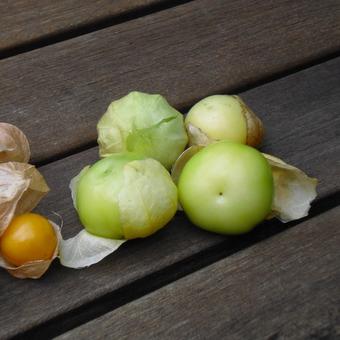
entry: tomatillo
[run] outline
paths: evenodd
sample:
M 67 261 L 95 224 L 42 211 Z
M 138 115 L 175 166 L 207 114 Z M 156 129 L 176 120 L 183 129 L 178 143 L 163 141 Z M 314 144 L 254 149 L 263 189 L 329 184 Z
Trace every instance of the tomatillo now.
M 131 239 L 149 236 L 167 224 L 177 211 L 177 189 L 168 172 L 158 161 L 133 153 L 117 153 L 96 162 L 93 166 L 84 168 L 81 173 L 77 176 L 75 185 L 73 189 L 75 198 L 75 206 L 81 221 L 87 231 L 92 234 L 97 236 L 115 239 Z
M 251 230 L 268 215 L 271 210 L 273 195 L 273 183 L 272 170 L 264 156 L 255 149 L 246 145 L 232 142 L 222 141 L 207 146 L 192 157 L 185 165 L 179 178 L 178 186 L 180 203 L 190 220 L 197 226 L 212 232 L 224 234 L 241 234 Z

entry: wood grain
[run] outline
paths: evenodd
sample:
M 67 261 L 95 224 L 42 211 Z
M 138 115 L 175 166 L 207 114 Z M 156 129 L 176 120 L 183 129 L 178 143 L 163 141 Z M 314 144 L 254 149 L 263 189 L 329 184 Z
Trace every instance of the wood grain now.
M 151 274 L 189 258 L 219 244 L 223 245 L 223 249 L 238 249 L 245 241 L 241 238 L 229 238 L 205 232 L 192 226 L 182 213 L 178 213 L 168 226 L 153 236 L 146 239 L 128 242 L 113 255 L 96 265 L 84 270 L 74 270 L 63 268 L 56 262 L 41 281 L 22 281 L 11 278 L 5 271 L 0 273 L 0 316 L 0 338 L 10 337 L 96 299 L 108 293 L 113 292 Z M 299 166 L 320 179 L 319 194 L 322 198 L 339 189 L 340 184 L 338 180 L 339 166 L 334 163 L 340 154 L 340 148 L 337 137 L 339 124 L 340 98 L 338 94 L 340 90 L 340 80 L 338 76 L 340 68 L 340 58 L 331 61 L 257 88 L 241 95 L 263 119 L 268 134 L 263 150 L 277 155 Z M 95 148 L 47 165 L 41 168 L 51 188 L 50 195 L 40 203 L 39 211 L 51 215 L 51 210 L 61 214 L 64 221 L 63 234 L 67 237 L 73 235 L 81 228 L 72 205 L 68 187 L 70 179 L 86 165 L 94 162 L 98 156 Z M 263 234 L 268 235 L 268 230 L 280 230 L 279 224 L 268 224 L 259 226 L 249 238 L 256 240 Z
M 340 339 L 340 231 L 339 227 L 340 207 L 318 217 L 305 222 L 292 229 L 198 271 L 138 300 L 132 302 L 61 336 L 57 339 L 102 339 L 107 337 L 118 339 L 287 339 Z
M 146 8 L 152 5 L 158 5 L 166 2 L 166 0 L 84 0 L 60 0 L 56 1 L 40 0 L 17 0 L 15 1 L 0 1 L 0 8 L 1 17 L 0 26 L 0 57 L 2 50 L 13 49 L 24 44 L 26 45 L 63 34 L 71 30 L 75 30 L 123 15 Z
M 1 61 L 0 66 L 0 120 L 16 124 L 27 134 L 31 142 L 34 162 L 46 160 L 96 142 L 96 123 L 111 101 L 133 90 L 164 94 L 174 106 L 181 108 L 189 106 L 202 97 L 215 93 L 227 92 L 314 61 L 340 50 L 340 2 L 336 0 L 317 1 L 305 0 L 294 2 L 287 0 L 272 1 L 250 0 L 198 0 L 138 19 Z

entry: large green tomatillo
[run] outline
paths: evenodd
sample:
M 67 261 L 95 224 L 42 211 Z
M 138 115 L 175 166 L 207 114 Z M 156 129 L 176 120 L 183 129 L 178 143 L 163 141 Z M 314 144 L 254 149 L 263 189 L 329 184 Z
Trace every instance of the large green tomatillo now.
M 248 232 L 266 217 L 270 213 L 273 199 L 273 180 L 271 167 L 262 154 L 252 147 L 237 143 L 223 141 L 209 145 L 194 155 L 185 165 L 180 175 L 178 185 L 180 203 L 190 220 L 196 225 L 209 231 L 224 234 L 238 234 Z
M 97 126 L 98 134 L 98 141 L 100 148 L 100 157 L 106 157 L 118 152 L 134 152 L 157 160 L 169 169 L 184 149 L 188 141 L 182 114 L 172 107 L 168 103 L 164 97 L 160 95 L 153 95 L 135 91 L 111 103 L 106 112 L 99 121 Z
M 116 239 L 130 239 L 149 236 L 167 224 L 174 215 L 177 209 L 177 189 L 166 169 L 158 161 L 131 153 L 118 153 L 99 161 L 90 167 L 83 169 L 76 181 L 75 188 L 75 205 L 82 223 L 87 231 L 97 236 Z

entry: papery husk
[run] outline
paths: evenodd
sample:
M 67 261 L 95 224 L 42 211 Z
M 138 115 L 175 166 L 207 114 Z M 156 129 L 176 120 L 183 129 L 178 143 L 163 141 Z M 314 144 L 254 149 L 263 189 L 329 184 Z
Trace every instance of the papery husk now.
M 276 157 L 263 153 L 262 154 L 267 160 L 272 170 L 274 185 L 274 197 L 271 211 L 267 218 L 268 219 L 275 217 L 285 223 L 294 220 L 302 218 L 308 215 L 311 203 L 317 197 L 316 187 L 318 182 L 316 178 L 309 177 L 301 170 L 288 164 Z M 191 157 L 201 150 L 205 146 L 191 146 L 180 155 L 172 168 L 171 175 L 175 183 L 177 184 L 182 170 Z M 178 210 L 181 210 L 180 205 Z
M 275 217 L 286 223 L 287 222 L 307 216 L 312 202 L 317 197 L 316 187 L 318 182 L 316 178 L 312 178 L 306 175 L 304 172 L 297 168 L 286 163 L 280 159 L 270 155 L 262 153 L 269 163 L 272 169 L 274 184 L 274 197 L 271 214 L 266 218 L 269 219 Z
M 0 123 L 0 162 L 4 162 L 13 161 L 27 163 L 30 158 L 30 150 L 29 143 L 26 136 L 20 129 L 15 126 L 11 124 L 5 123 Z
M 4 231 L 14 216 L 28 212 L 35 208 L 44 195 L 49 191 L 49 188 L 43 177 L 37 169 L 32 165 L 24 163 L 14 162 L 0 163 L 0 236 Z
M 49 260 L 35 261 L 29 262 L 23 265 L 17 267 L 12 265 L 5 260 L 0 253 L 0 267 L 5 269 L 13 276 L 20 279 L 24 279 L 28 278 L 33 279 L 37 279 L 41 277 L 48 269 L 54 259 L 58 256 L 59 248 L 60 243 L 62 239 L 60 228 L 57 224 L 49 220 L 55 231 L 57 238 L 57 243 L 56 248 L 51 259 Z
M 264 128 L 262 122 L 256 115 L 246 104 L 239 96 L 235 95 L 233 97 L 238 101 L 242 109 L 242 113 L 244 114 L 246 120 L 247 128 L 247 137 L 246 144 L 253 147 L 256 147 L 261 144 L 264 134 Z
M 192 145 L 183 152 L 178 158 L 174 164 L 171 170 L 171 175 L 172 179 L 176 185 L 177 187 L 179 179 L 179 178 L 182 171 L 185 165 L 191 158 L 193 156 L 199 151 L 205 147 L 206 146 L 200 145 Z M 183 211 L 183 208 L 178 200 L 177 206 L 177 210 L 179 211 Z
M 190 147 L 183 152 L 179 157 L 179 159 L 182 155 L 184 153 L 192 146 L 198 146 L 196 145 L 202 146 L 206 146 L 217 141 L 211 138 L 204 133 L 201 129 L 190 123 L 186 126 L 189 139 L 189 145 Z M 175 166 L 174 164 L 173 167 Z
M 178 158 L 174 164 L 171 170 L 171 176 L 175 184 L 177 185 L 181 173 L 185 165 L 191 158 L 193 156 L 199 151 L 205 147 L 202 145 L 193 145 L 185 150 Z
M 62 265 L 71 268 L 78 269 L 88 267 L 100 261 L 118 249 L 126 240 L 120 240 L 101 237 L 96 236 L 89 233 L 84 229 L 75 236 L 69 239 L 61 241 L 59 258 Z
M 238 95 L 232 95 L 239 103 L 246 122 L 247 130 L 246 144 L 253 147 L 256 147 L 260 145 L 263 139 L 264 133 L 264 128 L 262 122 L 256 115 L 245 103 Z M 189 139 L 189 146 L 199 145 L 206 146 L 210 144 L 222 140 L 220 139 L 215 139 L 210 137 L 201 130 L 201 129 L 190 123 L 186 125 L 187 130 Z
M 137 91 L 133 91 L 125 96 L 112 102 L 97 124 L 99 151 L 100 157 L 107 157 L 115 153 L 128 152 L 134 152 L 141 155 L 158 160 L 164 166 L 169 170 L 178 156 L 186 147 L 188 139 L 184 125 L 183 117 L 181 113 L 171 106 L 163 96 L 158 94 L 150 94 Z

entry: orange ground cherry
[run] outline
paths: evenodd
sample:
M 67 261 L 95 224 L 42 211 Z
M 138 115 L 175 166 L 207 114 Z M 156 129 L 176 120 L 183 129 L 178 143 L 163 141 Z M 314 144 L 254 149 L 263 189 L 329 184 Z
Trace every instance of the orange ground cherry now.
M 44 217 L 38 214 L 32 213 L 25 213 L 14 218 L 0 239 L 0 250 L 3 257 L 6 261 L 13 265 L 18 266 L 22 265 L 28 262 L 40 260 L 50 260 L 52 257 L 57 245 L 57 237 L 53 227 L 49 221 Z

